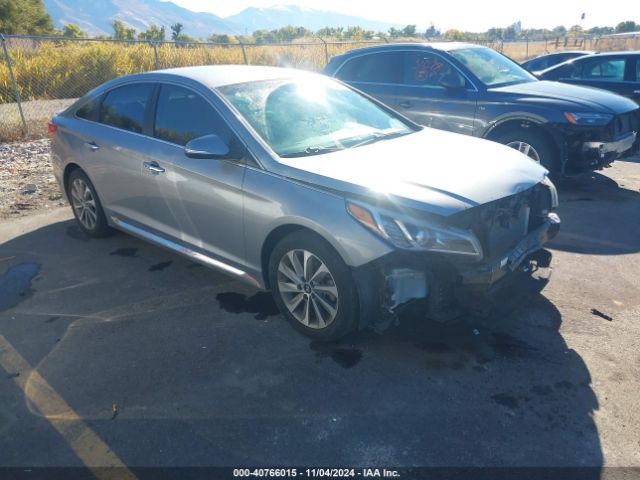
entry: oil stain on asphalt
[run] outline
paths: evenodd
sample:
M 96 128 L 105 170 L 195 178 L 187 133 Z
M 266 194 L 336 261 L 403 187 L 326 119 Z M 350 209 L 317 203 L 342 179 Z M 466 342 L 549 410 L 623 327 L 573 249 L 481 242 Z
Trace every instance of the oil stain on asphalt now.
M 331 358 L 336 363 L 345 369 L 354 367 L 356 365 L 362 360 L 363 355 L 362 350 L 335 343 L 331 343 L 316 341 L 312 341 L 309 346 L 316 354 L 316 359 Z
M 172 265 L 173 261 L 167 261 L 165 262 L 161 262 L 153 265 L 148 268 L 148 271 L 153 272 L 157 271 L 161 271 L 167 268 Z
M 266 292 L 259 292 L 249 297 L 239 293 L 233 292 L 228 292 L 224 293 L 220 293 L 215 297 L 219 303 L 220 308 L 230 313 L 250 313 L 255 314 L 254 318 L 257 320 L 265 320 L 270 316 L 278 315 L 279 311 L 270 293 Z
M 36 263 L 28 262 L 12 265 L 5 273 L 0 276 L 0 312 L 15 306 L 32 293 L 31 286 L 31 282 L 35 276 L 40 272 L 40 265 Z

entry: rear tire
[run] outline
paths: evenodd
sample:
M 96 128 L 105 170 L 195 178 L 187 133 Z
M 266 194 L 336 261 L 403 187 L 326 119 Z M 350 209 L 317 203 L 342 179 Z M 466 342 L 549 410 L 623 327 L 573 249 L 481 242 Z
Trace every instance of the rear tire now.
M 557 172 L 558 159 L 556 157 L 555 150 L 549 141 L 537 132 L 520 129 L 518 130 L 513 130 L 497 138 L 496 141 L 503 144 L 520 151 L 552 172 Z
M 82 170 L 78 168 L 72 171 L 68 177 L 67 186 L 67 196 L 78 225 L 87 235 L 98 238 L 109 236 L 113 231 L 108 225 L 105 214 L 95 188 L 89 178 Z
M 354 330 L 358 323 L 358 299 L 356 286 L 349 268 L 332 246 L 319 236 L 307 231 L 299 231 L 291 234 L 284 238 L 274 247 L 269 260 L 269 279 L 274 300 L 282 313 L 297 330 L 314 339 L 325 341 L 335 340 Z

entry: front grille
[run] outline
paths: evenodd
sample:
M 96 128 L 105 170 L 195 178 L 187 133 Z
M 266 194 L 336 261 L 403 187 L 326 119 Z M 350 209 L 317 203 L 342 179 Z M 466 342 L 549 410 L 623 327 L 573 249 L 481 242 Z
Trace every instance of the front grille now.
M 524 236 L 543 223 L 546 215 L 550 209 L 550 195 L 547 188 L 542 184 L 537 185 L 517 194 L 475 207 L 455 215 L 455 224 L 460 228 L 470 229 L 476 234 L 482 245 L 485 259 L 496 259 L 513 249 Z

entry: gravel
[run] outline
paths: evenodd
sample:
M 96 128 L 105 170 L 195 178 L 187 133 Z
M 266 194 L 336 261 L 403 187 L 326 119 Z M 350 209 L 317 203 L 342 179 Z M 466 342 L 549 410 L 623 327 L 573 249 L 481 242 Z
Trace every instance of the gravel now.
M 50 162 L 50 139 L 45 139 L 31 141 L 0 144 L 0 218 L 8 218 L 26 215 L 36 211 L 58 207 L 66 204 L 59 187 L 54 177 Z

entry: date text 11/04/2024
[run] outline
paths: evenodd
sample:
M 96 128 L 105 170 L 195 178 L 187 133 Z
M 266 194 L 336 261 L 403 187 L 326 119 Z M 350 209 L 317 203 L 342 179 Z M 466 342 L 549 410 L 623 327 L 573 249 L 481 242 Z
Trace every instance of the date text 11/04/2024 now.
M 346 468 L 317 468 L 307 469 L 285 468 L 275 469 L 233 469 L 233 477 L 255 477 L 272 478 L 276 477 L 285 478 L 305 477 L 316 478 L 347 478 L 351 477 L 374 478 L 400 478 L 400 474 L 397 470 L 374 468 L 364 468 L 360 469 Z

